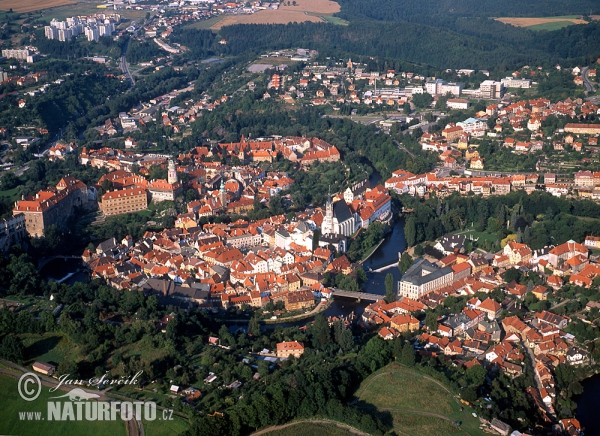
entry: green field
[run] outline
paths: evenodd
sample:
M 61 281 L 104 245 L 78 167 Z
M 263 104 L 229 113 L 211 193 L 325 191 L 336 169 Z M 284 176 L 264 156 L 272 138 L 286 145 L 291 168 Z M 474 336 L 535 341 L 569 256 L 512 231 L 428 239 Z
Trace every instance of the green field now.
M 468 240 L 470 235 L 471 236 L 472 236 L 474 240 L 478 238 L 480 243 L 486 240 L 487 240 L 492 243 L 499 239 L 498 238 L 497 235 L 489 233 L 482 232 L 478 232 L 473 229 L 468 229 L 465 231 L 456 232 L 456 234 L 458 234 L 465 235 Z
M 188 423 L 183 419 L 173 415 L 173 421 L 166 421 L 157 419 L 153 421 L 143 421 L 144 434 L 148 436 L 174 436 L 186 431 L 189 427 Z M 161 415 L 162 411 L 157 409 L 157 418 Z
M 265 433 L 268 436 L 304 436 L 308 435 L 331 436 L 347 436 L 353 434 L 348 430 L 338 427 L 333 424 L 302 422 L 302 421 L 285 428 Z
M 58 395 L 54 393 L 50 393 L 47 388 L 43 388 L 40 395 L 36 400 L 29 402 L 22 399 L 18 394 L 17 379 L 0 374 L 0 390 L 4 395 L 0 396 L 0 434 L 11 435 L 32 435 L 37 434 L 47 436 L 63 436 L 67 434 L 88 434 L 96 436 L 113 436 L 126 435 L 126 426 L 124 421 L 104 421 L 100 422 L 90 421 L 63 421 L 59 422 L 31 421 L 21 421 L 18 412 L 42 412 L 41 418 L 46 418 L 47 402 L 49 398 Z
M 214 25 L 221 21 L 225 16 L 226 15 L 218 15 L 220 16 L 213 17 L 206 20 L 201 20 L 185 26 L 186 27 L 197 29 L 208 30 Z
M 578 25 L 570 21 L 557 21 L 555 22 L 550 22 L 526 27 L 527 29 L 536 31 L 540 31 L 544 30 L 551 31 L 557 30 L 567 26 L 574 25 Z
M 462 405 L 454 395 L 442 384 L 414 370 L 393 363 L 381 369 L 363 381 L 356 395 L 358 400 L 357 406 L 366 410 L 372 410 L 379 414 L 383 422 L 393 428 L 398 434 L 423 435 L 481 435 L 485 434 L 480 428 L 479 419 L 472 416 L 473 409 Z M 460 426 L 456 425 L 460 421 Z

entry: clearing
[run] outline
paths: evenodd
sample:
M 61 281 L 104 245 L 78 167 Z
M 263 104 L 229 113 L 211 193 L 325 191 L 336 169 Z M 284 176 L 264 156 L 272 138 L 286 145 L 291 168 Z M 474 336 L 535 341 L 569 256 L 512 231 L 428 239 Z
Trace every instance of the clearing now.
M 441 383 L 415 370 L 392 363 L 364 380 L 356 394 L 358 407 L 376 412 L 385 424 L 390 426 L 399 434 L 408 434 L 416 436 L 425 435 L 484 435 L 479 419 L 472 416 L 473 409 L 462 405 L 454 395 Z M 460 421 L 460 426 L 456 425 Z
M 76 0 L 0 0 L 0 10 L 9 10 L 11 9 L 15 12 L 30 12 L 54 7 L 72 4 L 76 3 Z
M 532 30 L 555 30 L 569 25 L 578 24 L 587 24 L 587 22 L 580 17 L 582 16 L 572 15 L 570 16 L 542 17 L 533 18 L 517 17 L 506 17 L 496 18 L 497 21 L 517 27 L 526 27 Z M 600 19 L 600 15 L 594 15 L 590 17 L 594 20 Z
M 225 26 L 239 24 L 286 24 L 294 22 L 325 22 L 327 17 L 333 16 L 332 14 L 340 11 L 340 7 L 337 2 L 326 0 L 295 0 L 296 5 L 286 2 L 282 2 L 278 10 L 262 10 L 253 14 L 245 15 L 228 15 L 211 26 L 211 30 L 218 30 Z

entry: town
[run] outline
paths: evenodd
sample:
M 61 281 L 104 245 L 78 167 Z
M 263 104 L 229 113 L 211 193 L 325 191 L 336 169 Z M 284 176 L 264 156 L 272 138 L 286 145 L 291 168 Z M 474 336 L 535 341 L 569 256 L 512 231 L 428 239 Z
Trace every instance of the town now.
M 568 8 L 548 2 L 555 20 L 531 30 L 463 11 L 447 22 L 425 5 L 431 24 L 393 4 L 366 9 L 355 2 L 253 2 L 129 0 L 98 4 L 76 3 L 41 9 L 0 11 L 0 275 L 0 384 L 5 392 L 20 392 L 20 376 L 34 373 L 47 388 L 63 378 L 77 380 L 77 387 L 62 387 L 71 401 L 146 402 L 173 416 L 158 423 L 146 418 L 94 423 L 105 432 L 133 435 L 178 433 L 203 435 L 302 434 L 419 434 L 582 435 L 597 432 L 595 387 L 600 371 L 600 103 L 598 83 L 597 16 L 579 4 Z M 44 388 L 40 401 L 2 400 L 1 434 L 37 433 L 36 423 L 14 411 L 34 412 L 50 398 Z M 87 419 L 71 423 L 76 434 L 92 430 Z M 582 11 L 567 24 L 556 22 L 572 10 Z M 481 16 L 498 17 L 498 11 L 486 3 Z M 92 380 L 132 380 L 121 385 Z M 506 14 L 524 15 L 508 4 Z M 50 435 L 63 427 L 48 424 Z M 462 14 L 470 18 L 468 33 Z

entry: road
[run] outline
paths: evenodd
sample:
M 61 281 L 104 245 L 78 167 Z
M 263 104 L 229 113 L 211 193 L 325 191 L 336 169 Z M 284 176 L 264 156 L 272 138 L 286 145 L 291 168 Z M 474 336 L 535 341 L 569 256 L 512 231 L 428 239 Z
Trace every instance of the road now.
M 415 157 L 415 155 L 395 140 L 393 140 L 393 143 L 400 149 L 404 151 L 408 154 L 414 159 Z
M 583 67 L 581 72 L 582 74 L 583 81 L 586 88 L 586 93 L 591 94 L 589 93 L 594 94 L 595 90 L 594 86 L 591 83 L 588 78 L 588 74 L 589 68 L 587 67 Z
M 128 62 L 127 64 L 126 58 L 126 54 L 130 40 L 129 38 L 123 48 L 120 60 L 120 67 L 123 72 L 130 83 L 130 90 L 135 84 L 135 82 L 130 72 Z

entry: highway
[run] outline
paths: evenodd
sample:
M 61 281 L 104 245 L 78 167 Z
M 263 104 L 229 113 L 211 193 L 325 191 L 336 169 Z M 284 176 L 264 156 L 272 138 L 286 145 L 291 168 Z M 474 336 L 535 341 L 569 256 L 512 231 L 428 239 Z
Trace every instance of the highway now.
M 582 71 L 582 76 L 585 88 L 586 88 L 586 93 L 590 94 L 591 92 L 592 94 L 596 91 L 594 87 L 591 83 L 588 78 L 588 74 L 589 68 L 587 67 L 583 67 L 581 73 Z

